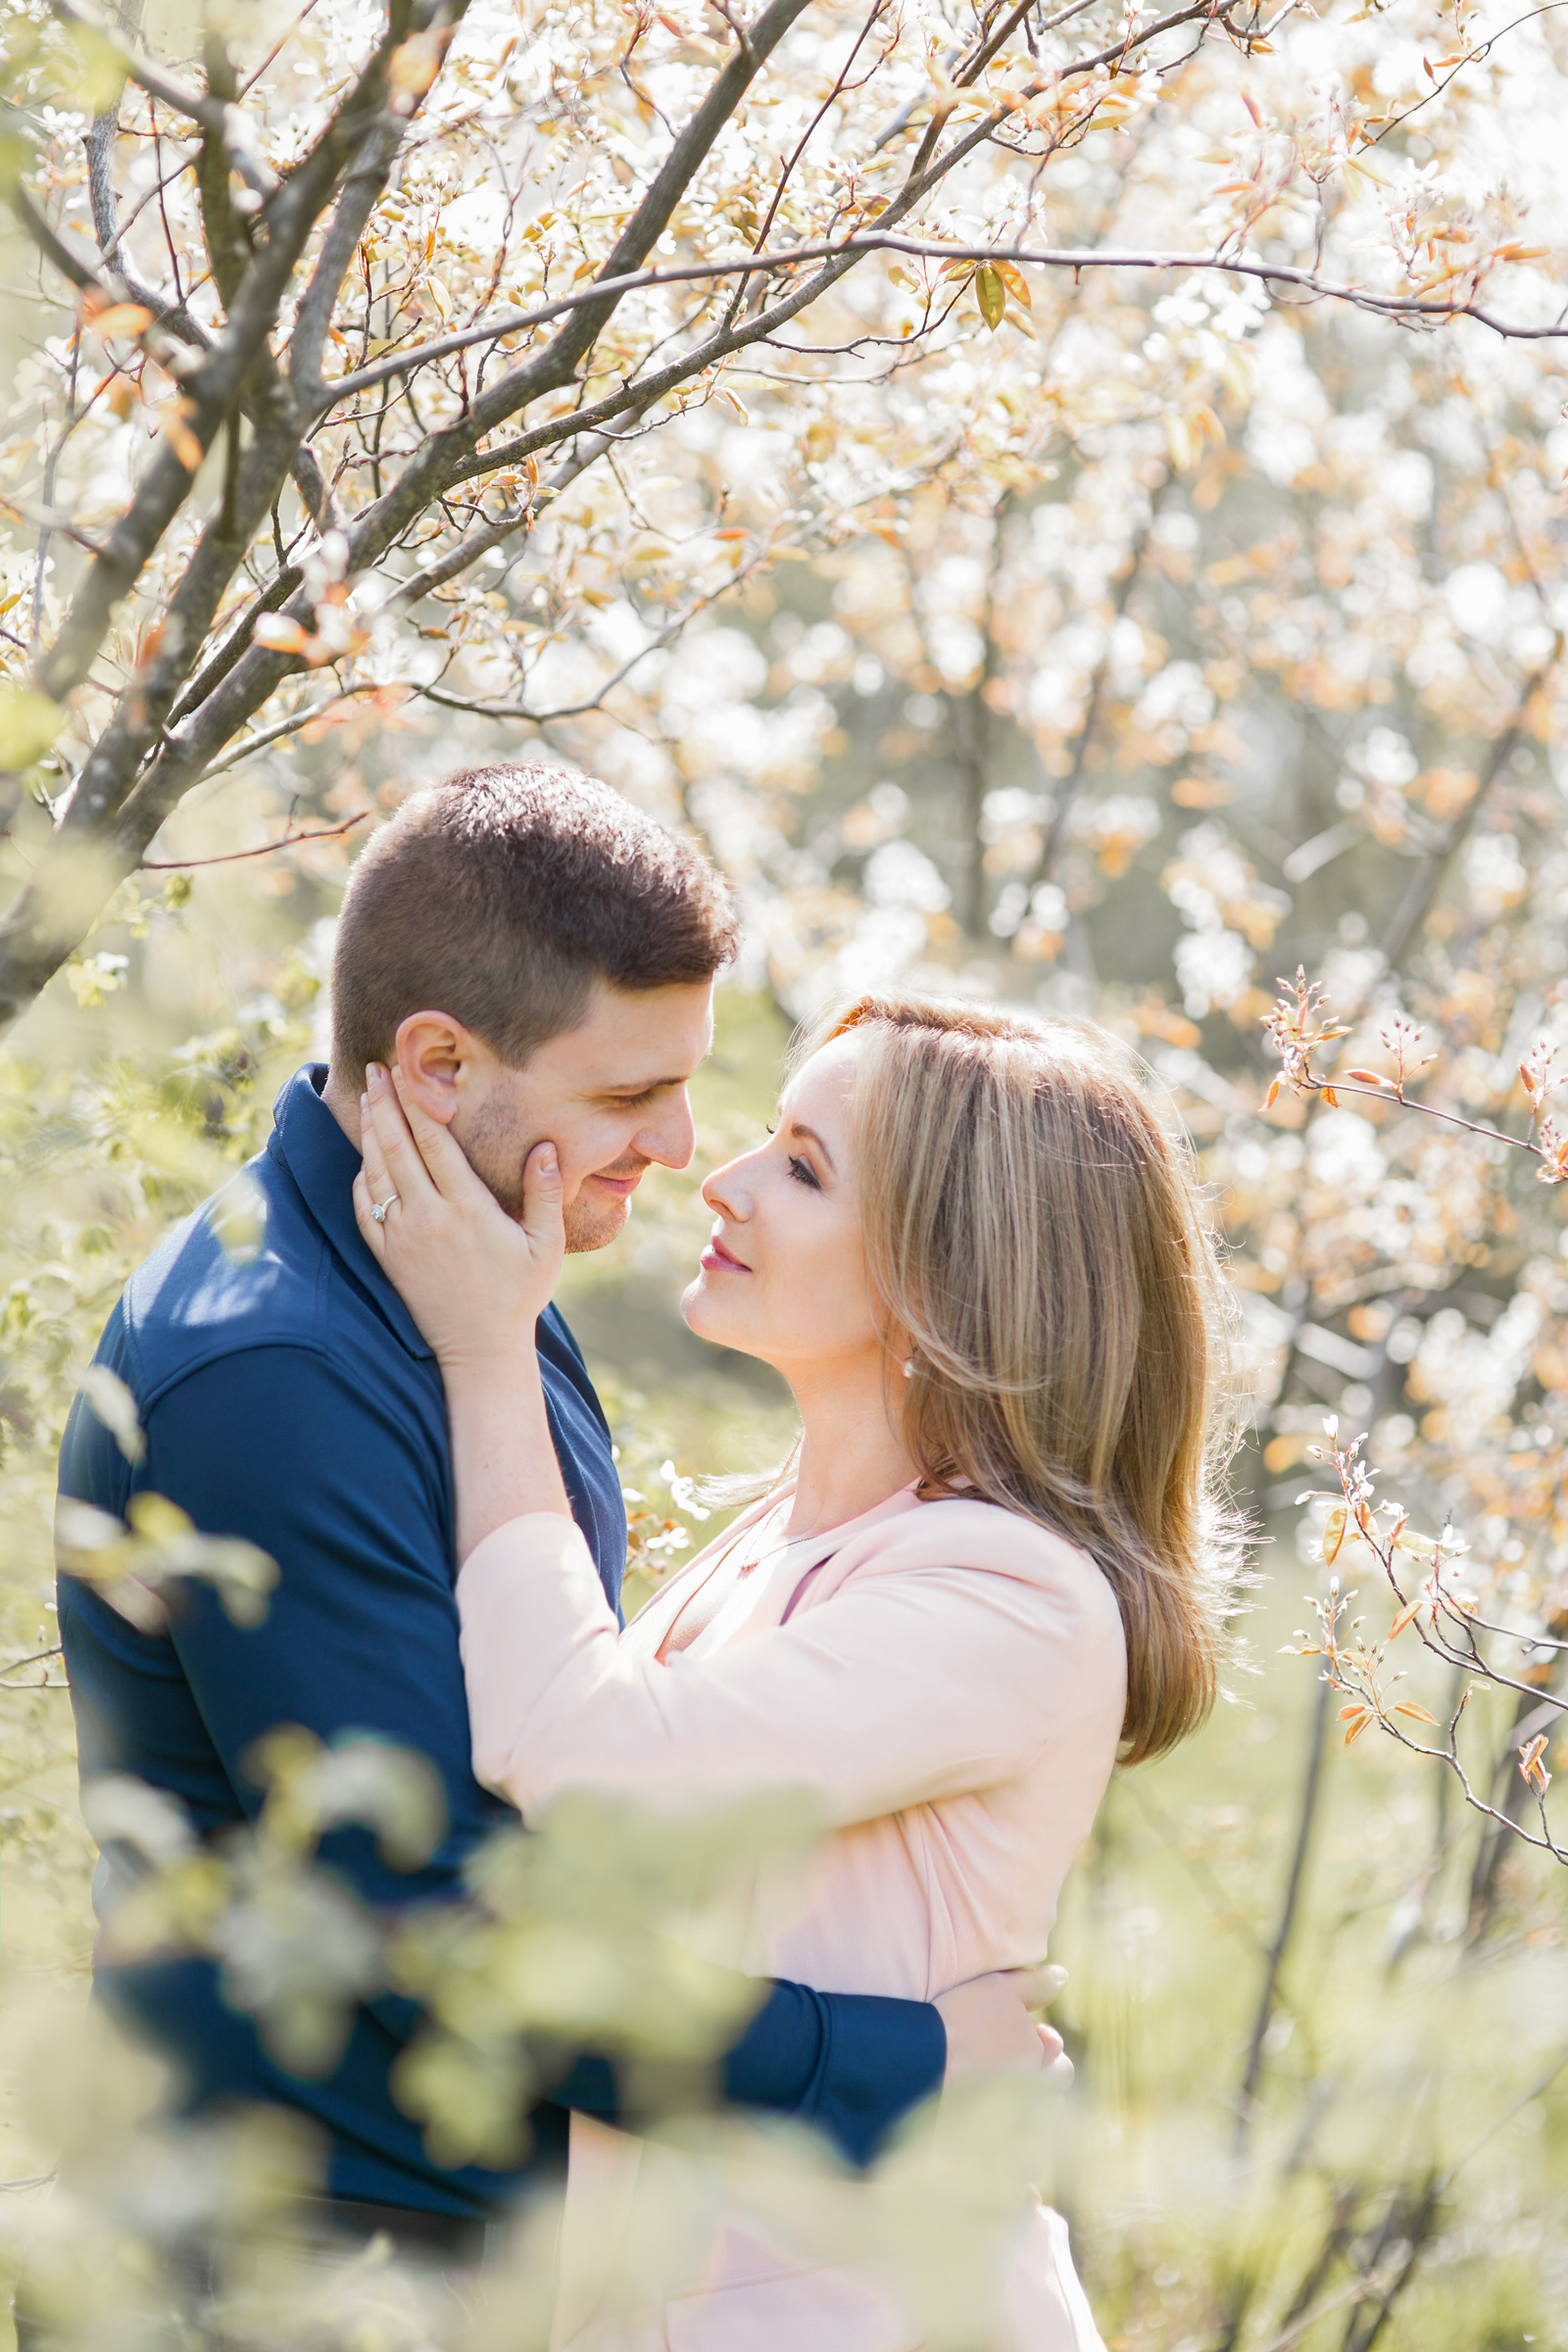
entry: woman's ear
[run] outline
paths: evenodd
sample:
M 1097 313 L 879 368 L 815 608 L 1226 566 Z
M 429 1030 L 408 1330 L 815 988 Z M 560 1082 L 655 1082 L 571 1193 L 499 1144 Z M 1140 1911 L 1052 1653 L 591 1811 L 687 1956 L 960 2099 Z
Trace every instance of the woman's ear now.
M 429 1117 L 445 1125 L 450 1124 L 461 1105 L 466 1085 L 470 1085 L 482 1049 L 465 1025 L 443 1012 L 421 1011 L 408 1016 L 399 1026 L 394 1044 L 398 1068 L 411 1098 Z

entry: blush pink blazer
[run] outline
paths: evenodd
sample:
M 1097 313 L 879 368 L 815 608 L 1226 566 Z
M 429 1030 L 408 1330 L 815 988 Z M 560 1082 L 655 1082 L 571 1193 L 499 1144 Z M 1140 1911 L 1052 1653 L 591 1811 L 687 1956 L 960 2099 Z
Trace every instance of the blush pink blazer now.
M 1064 1876 L 1090 1829 L 1115 1761 L 1126 1697 L 1125 1647 L 1119 1610 L 1107 1583 L 1084 1552 L 1022 1516 L 965 1497 L 921 1503 L 910 1489 L 799 1550 L 726 1629 L 723 1607 L 699 1644 L 661 1663 L 655 1654 L 674 1616 L 715 1558 L 766 1515 L 776 1497 L 759 1505 L 661 1590 L 623 1635 L 608 1607 L 581 1534 L 564 1517 L 531 1514 L 492 1531 L 465 1562 L 457 1588 L 477 1778 L 534 1819 L 564 1789 L 622 1790 L 641 1802 L 695 1809 L 769 1788 L 810 1791 L 830 1832 L 812 1864 L 770 1895 L 762 1876 L 742 1966 L 828 1990 L 930 1999 L 972 1976 L 1044 1958 Z M 1099 2344 L 1055 2217 L 1043 2213 L 1010 2281 L 1008 2342 L 1035 2352 L 1080 2352 Z M 718 2275 L 684 2335 L 652 2333 L 652 2344 L 773 2343 L 761 2305 L 728 2303 Z M 868 2324 L 841 2333 L 845 2347 L 896 2341 Z M 796 2308 L 779 2344 L 814 2340 Z M 724 2275 L 745 2295 L 745 2248 Z M 819 2346 L 841 2340 L 823 2302 Z

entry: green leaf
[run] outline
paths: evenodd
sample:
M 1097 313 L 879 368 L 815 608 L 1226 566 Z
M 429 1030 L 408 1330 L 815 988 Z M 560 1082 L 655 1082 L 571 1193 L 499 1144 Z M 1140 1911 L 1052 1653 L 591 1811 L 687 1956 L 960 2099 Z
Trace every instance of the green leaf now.
M 975 290 L 982 317 L 990 330 L 995 332 L 1002 321 L 1005 308 L 1006 290 L 999 270 L 990 265 L 982 265 L 975 273 Z
M 117 107 L 126 79 L 125 68 L 114 43 L 96 27 L 77 24 L 69 29 L 67 54 L 61 57 L 57 70 L 68 86 L 72 105 L 94 115 L 109 113 Z
M 24 174 L 34 162 L 34 152 L 29 142 L 16 131 L 0 131 L 0 196 L 8 200 L 13 198 Z
M 46 695 L 34 687 L 8 682 L 0 685 L 0 772 L 11 772 L 30 766 L 48 750 L 66 722 L 67 712 Z
M 146 1451 L 146 1444 L 131 1390 L 104 1364 L 94 1364 L 87 1369 L 80 1382 L 81 1391 L 95 1417 L 110 1431 L 126 1460 L 133 1465 L 142 1461 Z

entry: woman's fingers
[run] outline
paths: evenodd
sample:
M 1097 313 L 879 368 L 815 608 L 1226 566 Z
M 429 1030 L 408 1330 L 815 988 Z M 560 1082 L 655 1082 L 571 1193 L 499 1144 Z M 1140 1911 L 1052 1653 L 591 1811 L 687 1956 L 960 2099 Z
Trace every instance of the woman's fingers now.
M 384 1264 L 386 1243 L 383 1223 L 372 1216 L 371 1211 L 376 1198 L 365 1167 L 355 1177 L 353 1188 L 354 1206 L 357 1224 L 378 1264 Z
M 407 1088 L 371 1063 L 362 1108 L 363 1166 L 353 1191 L 358 1227 L 448 1375 L 461 1365 L 500 1371 L 505 1378 L 533 1344 L 537 1321 L 549 1303 L 564 1253 L 563 1182 L 554 1145 L 536 1146 L 524 1169 L 523 1217 L 515 1222 L 470 1166 L 455 1138 L 412 1102 Z
M 523 1199 L 521 1224 L 535 1258 L 543 1265 L 564 1254 L 563 1182 L 555 1144 L 547 1142 L 535 1146 L 526 1159 L 523 1172 Z
M 380 1135 L 370 1114 L 370 1098 L 368 1090 L 362 1099 L 361 1145 L 363 1171 L 370 1203 L 383 1202 L 395 1195 L 396 1187 L 390 1174 Z
M 1046 2007 L 1057 1996 L 1067 1982 L 1067 1970 L 1053 1964 L 1039 1964 L 1010 1972 L 1015 1987 L 1026 2008 L 1033 2011 Z
M 413 1140 L 436 1189 L 446 1200 L 460 1203 L 470 1201 L 486 1191 L 463 1151 L 446 1126 L 431 1117 L 416 1101 L 400 1068 L 394 1065 L 390 1072 L 391 1086 Z
M 412 1132 L 401 1102 L 380 1065 L 368 1064 L 366 1102 L 369 1117 L 362 1120 L 362 1154 L 373 1182 L 385 1181 L 385 1190 L 375 1194 L 380 1200 L 393 1194 L 411 1208 L 436 1196 L 437 1188 Z M 371 1152 L 379 1152 L 380 1168 L 372 1167 Z
M 1014 2071 L 1045 2073 L 1052 2056 L 1052 2046 L 1028 2013 L 1058 1987 L 1042 1982 L 1062 1972 L 1030 1968 L 994 1972 L 956 1985 L 934 2001 L 947 2034 L 947 2080 L 951 2082 L 969 2073 Z

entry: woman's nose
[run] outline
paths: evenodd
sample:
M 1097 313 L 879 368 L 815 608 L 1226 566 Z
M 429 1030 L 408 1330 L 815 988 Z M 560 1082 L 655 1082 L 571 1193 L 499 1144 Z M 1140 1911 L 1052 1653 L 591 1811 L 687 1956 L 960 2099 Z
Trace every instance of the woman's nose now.
M 753 1155 L 748 1154 L 731 1161 L 708 1176 L 701 1188 L 701 1199 L 710 1209 L 733 1222 L 745 1222 L 751 1213 L 752 1204 L 751 1188 L 746 1175 Z

